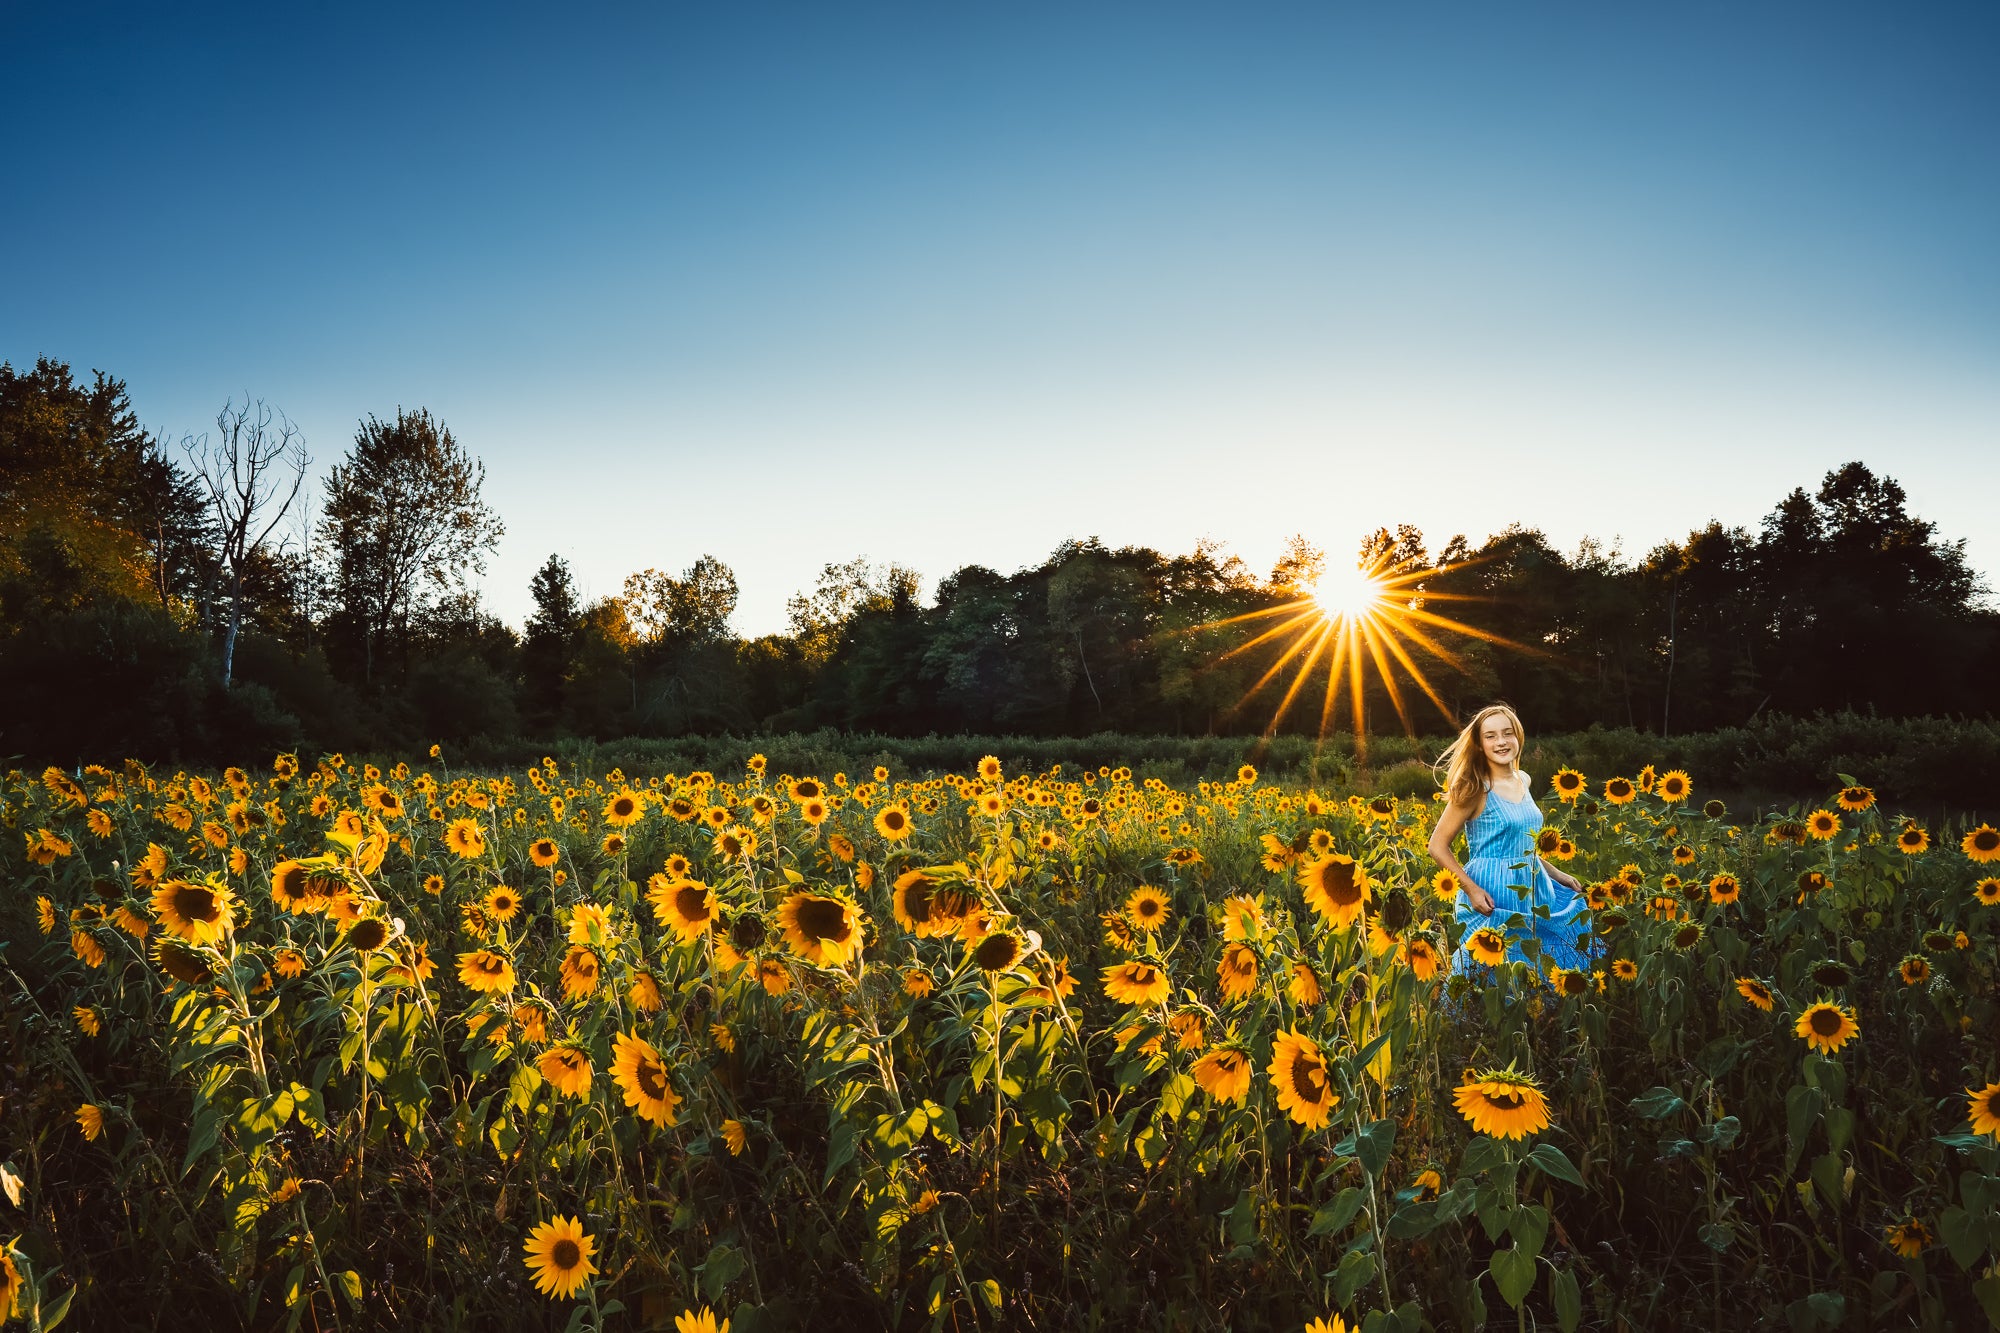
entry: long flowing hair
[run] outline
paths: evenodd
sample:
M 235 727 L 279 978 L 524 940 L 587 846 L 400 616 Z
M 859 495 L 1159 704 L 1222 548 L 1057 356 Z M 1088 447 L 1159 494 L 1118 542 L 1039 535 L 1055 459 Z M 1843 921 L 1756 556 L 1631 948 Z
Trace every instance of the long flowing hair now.
M 1517 758 L 1526 749 L 1525 733 L 1517 714 L 1507 704 L 1493 704 L 1480 709 L 1470 720 L 1452 744 L 1439 758 L 1433 768 L 1444 770 L 1443 786 L 1448 800 L 1454 804 L 1469 805 L 1477 802 L 1492 780 L 1491 764 L 1486 758 L 1481 741 L 1481 731 L 1486 720 L 1496 716 L 1504 717 L 1514 728 L 1517 744 Z

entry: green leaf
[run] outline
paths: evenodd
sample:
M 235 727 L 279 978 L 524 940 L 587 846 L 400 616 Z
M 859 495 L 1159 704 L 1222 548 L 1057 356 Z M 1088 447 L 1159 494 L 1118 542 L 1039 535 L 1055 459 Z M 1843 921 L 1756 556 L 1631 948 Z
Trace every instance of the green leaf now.
M 1493 1169 L 1507 1162 L 1507 1150 L 1502 1142 L 1489 1136 L 1480 1135 L 1474 1137 L 1468 1144 L 1461 1163 L 1461 1169 L 1468 1174 L 1475 1174 Z
M 1351 1186 L 1346 1188 L 1333 1200 L 1321 1206 L 1316 1212 L 1308 1232 L 1309 1237 L 1338 1233 L 1345 1230 L 1363 1206 L 1366 1196 L 1362 1188 Z
M 1526 1159 L 1545 1174 L 1580 1187 L 1584 1186 L 1585 1182 L 1576 1168 L 1559 1148 L 1550 1143 L 1538 1143 Z
M 1379 1179 L 1387 1164 L 1394 1144 L 1396 1129 L 1393 1120 L 1383 1119 L 1358 1129 L 1355 1136 L 1355 1151 L 1369 1177 Z
M 925 1106 L 919 1105 L 899 1114 L 883 1115 L 875 1121 L 872 1134 L 874 1141 L 887 1151 L 898 1155 L 912 1147 L 924 1137 L 929 1127 L 929 1114 Z
M 1373 1279 L 1376 1271 L 1376 1262 L 1372 1254 L 1362 1251 L 1351 1251 L 1344 1255 L 1338 1267 L 1332 1275 L 1334 1291 L 1334 1304 L 1338 1307 L 1344 1307 L 1350 1303 L 1355 1293 L 1364 1285 Z
M 1516 1241 L 1516 1247 L 1531 1258 L 1539 1257 L 1545 1243 L 1550 1224 L 1549 1210 L 1539 1205 L 1525 1204 L 1514 1209 L 1509 1228 Z
M 1583 1312 L 1582 1300 L 1578 1282 L 1572 1270 L 1563 1268 L 1554 1273 L 1551 1280 L 1551 1296 L 1561 1333 L 1574 1333 L 1580 1324 Z
M 332 1282 L 335 1290 L 339 1292 L 355 1307 L 359 1308 L 363 1295 L 362 1277 L 355 1270 L 346 1270 L 332 1275 Z
M 1974 1283 L 1972 1289 L 1993 1328 L 2000 1329 L 2000 1276 L 1989 1276 Z
M 1686 1109 L 1687 1103 L 1677 1094 L 1670 1089 L 1662 1086 L 1655 1086 L 1631 1101 L 1630 1106 L 1643 1117 L 1649 1119 L 1660 1119 Z
M 1396 1239 L 1416 1239 L 1428 1234 L 1440 1224 L 1438 1201 L 1423 1201 L 1405 1204 L 1390 1219 L 1385 1229 L 1389 1236 Z
M 1811 1177 L 1825 1203 L 1836 1210 L 1840 1208 L 1844 1197 L 1843 1183 L 1844 1165 L 1841 1158 L 1837 1154 L 1827 1153 L 1815 1159 L 1811 1168 Z
M 1727 1250 L 1733 1242 L 1735 1233 L 1732 1227 L 1726 1222 L 1709 1222 L 1698 1228 L 1697 1234 L 1702 1243 L 1719 1253 Z
M 1003 1302 L 1003 1292 L 997 1280 L 989 1278 L 975 1284 L 975 1290 L 990 1309 L 997 1312 L 1001 1309 Z
M 1494 1250 L 1489 1262 L 1489 1268 L 1501 1295 L 1511 1308 L 1519 1308 L 1534 1284 L 1536 1269 L 1536 1258 L 1516 1248 Z
M 1824 1118 L 1830 1149 L 1834 1153 L 1841 1153 L 1851 1143 L 1855 1122 L 1855 1112 L 1843 1106 L 1836 1106 L 1828 1109 Z
M 1948 1206 L 1942 1211 L 1939 1221 L 1939 1232 L 1954 1260 L 1961 1269 L 1969 1271 L 1986 1252 L 1985 1229 L 1980 1218 L 1957 1206 Z
M 697 1269 L 703 1289 L 711 1301 L 721 1301 L 729 1285 L 747 1269 L 747 1260 L 740 1249 L 727 1243 L 718 1243 L 708 1253 L 704 1261 Z

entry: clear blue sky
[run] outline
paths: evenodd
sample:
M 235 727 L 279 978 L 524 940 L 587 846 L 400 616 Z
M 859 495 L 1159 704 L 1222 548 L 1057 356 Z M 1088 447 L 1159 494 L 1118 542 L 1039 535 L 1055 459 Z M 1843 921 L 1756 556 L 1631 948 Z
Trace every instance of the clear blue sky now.
M 649 565 L 676 571 L 710 551 L 738 571 L 740 631 L 770 631 L 822 563 L 865 555 L 939 577 L 965 562 L 1013 570 L 1077 534 L 1180 551 L 1213 536 L 1263 571 L 1295 530 L 1341 552 L 1379 523 L 1475 537 L 1520 519 L 1567 547 L 1589 533 L 1638 551 L 1710 519 L 1753 524 L 1787 490 L 1855 457 L 1893 475 L 1990 578 L 2000 567 L 2000 77 L 2000 7 L 1928 5 L 1123 5 L 475 6 L 47 4 L 0 4 L 1 356 L 19 365 L 43 353 L 124 376 L 145 422 L 175 434 L 203 428 L 230 394 L 266 397 L 301 423 L 322 466 L 346 451 L 359 416 L 429 406 L 482 458 L 507 532 L 485 584 L 488 604 L 518 624 L 533 567 L 560 551 L 592 594 Z

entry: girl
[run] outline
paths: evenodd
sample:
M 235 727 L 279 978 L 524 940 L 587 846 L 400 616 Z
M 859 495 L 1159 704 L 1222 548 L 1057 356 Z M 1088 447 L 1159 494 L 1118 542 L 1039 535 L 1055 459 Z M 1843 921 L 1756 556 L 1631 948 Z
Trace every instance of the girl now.
M 1445 769 L 1445 805 L 1427 848 L 1436 862 L 1457 877 L 1463 892 L 1454 912 L 1467 940 L 1477 927 L 1492 926 L 1506 934 L 1508 960 L 1528 958 L 1521 945 L 1531 937 L 1539 943 L 1538 965 L 1584 970 L 1589 967 L 1590 924 L 1579 881 L 1544 861 L 1535 851 L 1534 839 L 1543 819 L 1528 790 L 1530 778 L 1517 767 L 1525 735 L 1511 707 L 1494 704 L 1479 711 L 1439 762 Z M 1467 837 L 1468 857 L 1462 866 L 1452 854 L 1452 842 L 1462 828 Z M 1462 940 L 1455 962 L 1459 968 L 1476 962 Z

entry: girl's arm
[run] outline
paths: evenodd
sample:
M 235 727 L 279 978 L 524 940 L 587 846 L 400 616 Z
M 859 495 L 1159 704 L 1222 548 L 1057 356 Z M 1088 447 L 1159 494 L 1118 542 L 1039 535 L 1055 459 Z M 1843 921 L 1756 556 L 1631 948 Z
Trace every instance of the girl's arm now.
M 1552 865 L 1544 858 L 1536 857 L 1542 867 L 1552 880 L 1563 885 L 1573 891 L 1581 892 L 1583 887 L 1580 881 L 1566 872 Z
M 1428 850 L 1434 861 L 1458 879 L 1469 904 L 1482 915 L 1491 915 L 1495 904 L 1489 894 L 1473 880 L 1451 851 L 1451 843 L 1475 811 L 1475 806 L 1448 801 L 1431 834 Z

